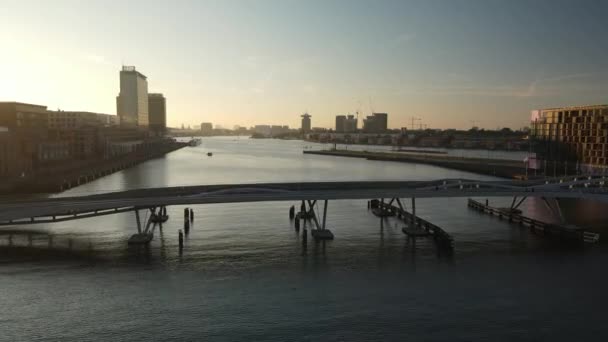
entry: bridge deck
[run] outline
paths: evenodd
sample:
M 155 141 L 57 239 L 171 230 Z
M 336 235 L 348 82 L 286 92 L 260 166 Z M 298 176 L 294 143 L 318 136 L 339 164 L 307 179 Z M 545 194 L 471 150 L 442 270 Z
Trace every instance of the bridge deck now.
M 608 202 L 608 193 L 603 186 L 603 178 L 592 177 L 581 179 L 569 179 L 564 182 L 556 182 L 547 184 L 543 181 L 498 181 L 488 182 L 460 179 L 448 179 L 433 181 L 404 181 L 281 183 L 212 185 L 141 189 L 86 196 L 8 201 L 0 202 L 0 225 L 47 222 L 111 214 L 117 212 L 171 205 L 268 201 L 285 201 L 345 199 L 402 198 L 465 197 L 526 196 L 572 198 L 585 198 Z

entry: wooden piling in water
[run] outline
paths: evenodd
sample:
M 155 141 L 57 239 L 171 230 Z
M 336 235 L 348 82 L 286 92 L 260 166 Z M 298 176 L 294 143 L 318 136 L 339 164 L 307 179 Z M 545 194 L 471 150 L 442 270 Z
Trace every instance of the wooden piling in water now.
M 178 239 L 179 249 L 182 250 L 183 248 L 183 239 L 184 241 L 182 230 L 178 230 Z

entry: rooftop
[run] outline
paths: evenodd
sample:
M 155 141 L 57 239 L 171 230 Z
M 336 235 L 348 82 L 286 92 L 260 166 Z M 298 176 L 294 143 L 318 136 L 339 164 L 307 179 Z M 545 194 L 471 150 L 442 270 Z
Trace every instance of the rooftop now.
M 135 66 L 124 66 L 123 64 L 122 68 L 121 73 L 134 73 L 140 76 L 145 79 L 147 79 L 147 77 L 141 73 L 136 70 Z
M 570 110 L 589 109 L 597 109 L 608 108 L 608 104 L 604 104 L 602 105 L 590 105 L 578 106 L 562 107 L 548 108 L 540 109 L 541 111 L 554 110 Z
M 0 105 L 21 105 L 37 107 L 44 109 L 48 108 L 46 106 L 34 104 L 25 103 L 12 101 L 8 101 L 4 102 L 0 101 Z

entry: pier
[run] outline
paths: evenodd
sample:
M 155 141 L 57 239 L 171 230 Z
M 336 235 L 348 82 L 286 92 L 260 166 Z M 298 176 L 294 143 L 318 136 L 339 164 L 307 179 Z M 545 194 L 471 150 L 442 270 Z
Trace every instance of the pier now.
M 412 238 L 432 236 L 439 246 L 451 250 L 453 249 L 453 237 L 438 226 L 415 215 L 415 196 L 412 199 L 412 212 L 407 211 L 399 198 L 393 198 L 386 204 L 383 199 L 381 200 L 374 200 L 370 201 L 370 206 L 372 210 L 379 209 L 389 215 L 376 215 L 382 217 L 391 216 L 395 216 L 406 224 L 406 226 L 402 228 L 403 233 Z M 395 202 L 397 206 L 393 205 Z
M 562 223 L 560 224 L 548 223 L 522 215 L 514 208 L 498 208 L 476 201 L 472 199 L 468 199 L 468 207 L 483 213 L 498 217 L 501 220 L 505 219 L 509 222 L 518 224 L 522 226 L 528 226 L 531 231 L 545 235 L 582 243 L 594 243 L 598 241 L 600 236 L 598 233 L 587 231 L 580 227 L 574 225 Z

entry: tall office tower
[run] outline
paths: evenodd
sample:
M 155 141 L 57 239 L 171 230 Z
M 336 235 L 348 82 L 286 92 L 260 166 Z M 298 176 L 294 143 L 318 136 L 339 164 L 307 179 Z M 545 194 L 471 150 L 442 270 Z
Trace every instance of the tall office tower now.
M 117 98 L 117 113 L 120 118 L 121 125 L 130 126 L 149 126 L 148 97 L 148 86 L 146 76 L 136 71 L 135 66 L 124 66 L 120 72 L 120 92 Z
M 154 132 L 155 135 L 160 136 L 164 135 L 166 131 L 166 98 L 160 93 L 152 93 L 148 95 L 149 124 L 150 130 Z

